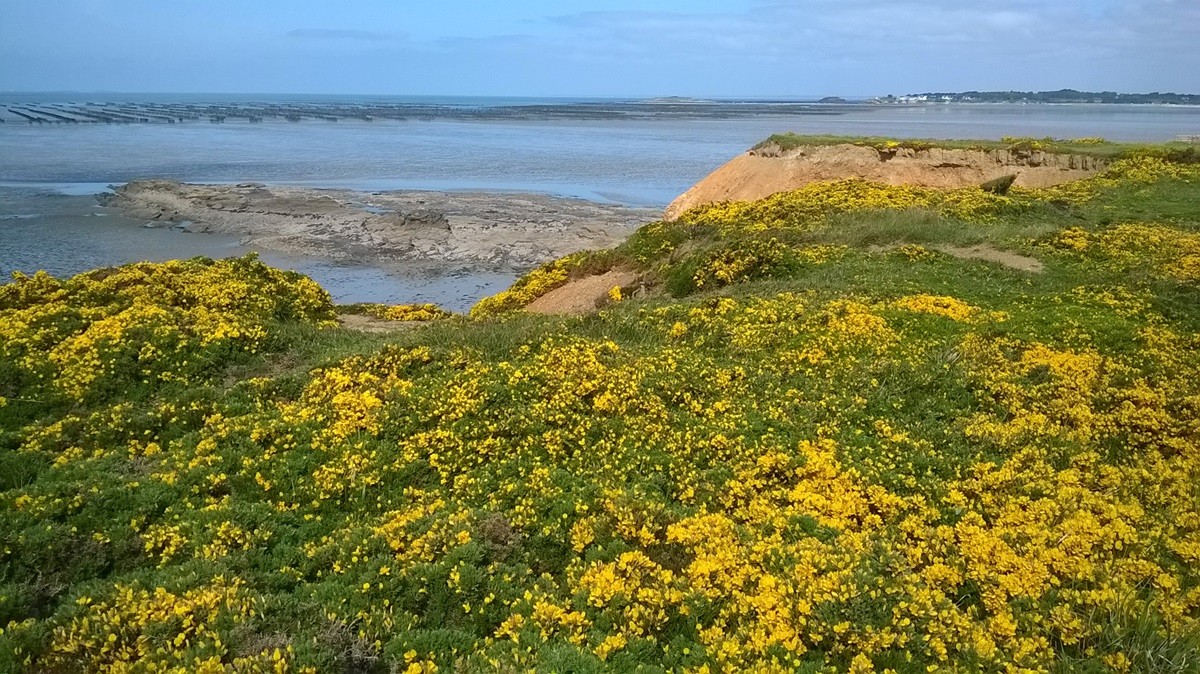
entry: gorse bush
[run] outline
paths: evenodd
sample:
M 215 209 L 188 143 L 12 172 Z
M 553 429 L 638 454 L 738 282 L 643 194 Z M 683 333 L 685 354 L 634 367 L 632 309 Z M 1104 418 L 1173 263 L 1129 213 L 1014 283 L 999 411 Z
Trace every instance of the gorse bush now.
M 92 272 L 61 281 L 41 272 L 31 277 L 15 274 L 12 282 L 0 287 L 0 391 L 4 396 L 80 400 L 127 392 L 129 387 L 156 381 L 187 385 L 232 351 L 253 352 L 264 345 L 271 322 L 298 320 L 317 322 L 332 319 L 333 309 L 328 294 L 307 277 L 270 268 L 251 257 L 221 261 L 202 259 L 154 264 L 148 263 Z
M 1032 200 L 1022 201 L 972 188 L 946 191 L 912 186 L 894 186 L 857 179 L 846 179 L 838 181 L 814 183 L 798 189 L 777 194 L 755 202 L 727 202 L 695 207 L 680 217 L 685 224 L 710 223 L 733 232 L 766 230 L 776 228 L 811 230 L 821 227 L 829 216 L 850 211 L 915 209 L 920 208 L 941 211 L 965 220 L 986 221 L 1003 211 L 1011 211 L 1032 205 Z
M 775 238 L 753 236 L 728 241 L 702 255 L 696 256 L 694 260 L 695 270 L 689 265 L 682 266 L 674 279 L 668 279 L 668 288 L 678 297 L 700 290 L 709 290 L 737 283 L 776 276 L 785 276 L 803 264 L 818 265 L 838 257 L 846 250 L 842 246 L 790 246 Z
M 420 322 L 430 321 L 450 317 L 451 313 L 434 304 L 429 303 L 392 305 L 376 304 L 371 303 L 352 305 L 344 309 L 351 309 L 382 320 L 397 321 Z
M 1078 228 L 1064 229 L 1052 242 L 1055 246 L 1068 251 L 1078 252 L 1083 259 L 1098 262 L 1107 267 L 1121 269 L 1130 273 L 1141 273 L 1187 282 L 1200 281 L 1200 233 L 1182 230 L 1158 224 L 1129 223 L 1117 226 L 1095 233 Z
M 628 299 L 582 318 L 522 316 L 512 310 L 600 262 L 584 254 L 545 266 L 473 312 L 489 319 L 437 321 L 348 348 L 327 297 L 308 281 L 244 260 L 136 265 L 59 282 L 41 274 L 0 288 L 6 406 L 0 412 L 0 671 L 220 672 L 386 671 L 1192 671 L 1200 661 L 1200 310 L 1196 298 L 1200 202 L 1186 170 L 1139 163 L 1088 187 L 1080 204 L 1042 211 L 1044 234 L 1007 243 L 1046 265 L 1041 275 L 914 245 L 874 249 L 808 241 L 810 223 L 835 209 L 921 202 L 923 192 L 853 184 L 814 187 L 811 207 L 797 197 L 713 209 L 693 223 L 652 223 L 601 262 L 637 264 L 685 285 L 683 298 Z M 121 365 L 85 382 L 72 361 L 49 358 L 68 342 L 72 351 Z M 998 232 L 1013 211 L 1001 202 L 959 212 L 995 214 Z M 89 341 L 79 337 L 113 316 L 123 329 Z M 1098 222 L 1123 211 L 1141 213 L 1137 221 Z

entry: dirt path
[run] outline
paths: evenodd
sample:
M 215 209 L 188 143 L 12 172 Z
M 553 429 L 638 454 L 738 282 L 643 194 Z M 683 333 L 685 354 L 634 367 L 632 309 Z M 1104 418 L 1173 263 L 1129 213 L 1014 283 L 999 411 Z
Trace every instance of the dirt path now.
M 1011 268 L 1033 273 L 1041 273 L 1044 269 L 1044 264 L 1038 259 L 999 249 L 987 244 L 967 247 L 947 245 L 933 246 L 933 249 L 961 259 L 970 259 L 994 262 Z
M 337 317 L 342 327 L 351 330 L 367 333 L 384 333 L 412 329 L 421 323 L 409 321 L 390 321 L 368 316 L 356 314 L 344 314 Z

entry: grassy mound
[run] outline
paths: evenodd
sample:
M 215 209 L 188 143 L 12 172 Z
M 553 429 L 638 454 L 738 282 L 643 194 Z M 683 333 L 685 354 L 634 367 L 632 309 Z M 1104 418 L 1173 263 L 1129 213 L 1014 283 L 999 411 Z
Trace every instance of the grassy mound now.
M 930 192 L 849 181 L 815 186 L 755 203 L 708 206 L 672 223 L 651 223 L 616 250 L 572 256 L 540 269 L 471 312 L 384 337 L 331 328 L 335 308 L 309 281 L 245 260 L 140 265 L 58 281 L 41 275 L 0 287 L 0 671 L 627 671 L 927 671 L 931 670 L 1188 671 L 1200 657 L 1200 170 L 1158 158 L 1119 161 L 1101 177 L 1051 190 Z M 523 314 L 518 308 L 572 277 L 634 267 L 658 288 L 642 299 L 619 299 L 599 314 L 567 319 Z M 986 245 L 1039 259 L 1045 270 L 1036 274 L 942 252 L 963 245 Z

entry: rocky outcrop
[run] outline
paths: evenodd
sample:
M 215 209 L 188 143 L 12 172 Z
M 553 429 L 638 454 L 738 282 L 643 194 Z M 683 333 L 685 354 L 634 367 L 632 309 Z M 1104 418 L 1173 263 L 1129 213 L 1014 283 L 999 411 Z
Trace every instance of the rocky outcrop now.
M 216 232 L 240 236 L 244 244 L 280 251 L 325 257 L 345 262 L 398 261 L 453 263 L 497 269 L 523 269 L 581 250 L 610 247 L 620 242 L 642 223 L 658 216 L 653 210 L 532 194 L 454 193 L 411 191 L 364 193 L 349 191 L 267 186 L 251 182 L 237 185 L 200 185 L 156 180 L 132 182 L 120 188 L 106 201 L 130 215 L 156 223 L 182 225 L 190 232 Z
M 1108 164 L 1102 158 L 1024 150 L 917 149 L 900 147 L 885 150 L 849 144 L 807 146 L 786 150 L 770 145 L 744 153 L 713 172 L 671 203 L 663 216 L 671 221 L 690 208 L 709 203 L 760 199 L 775 193 L 799 188 L 810 183 L 854 177 L 892 185 L 906 184 L 945 189 L 979 185 L 1006 175 L 1016 175 L 1015 185 L 1027 187 L 1046 187 L 1087 177 L 1105 168 Z

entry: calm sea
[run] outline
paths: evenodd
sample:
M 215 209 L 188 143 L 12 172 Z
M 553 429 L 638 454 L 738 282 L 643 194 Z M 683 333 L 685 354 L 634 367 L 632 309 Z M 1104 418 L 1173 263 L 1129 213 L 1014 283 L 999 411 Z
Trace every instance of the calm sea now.
M 93 194 L 128 180 L 157 177 L 199 182 L 260 182 L 374 190 L 399 189 L 533 191 L 638 205 L 661 206 L 728 159 L 772 133 L 784 132 L 940 138 L 1059 137 L 1099 136 L 1124 141 L 1165 141 L 1184 134 L 1200 134 L 1200 107 L 1057 105 L 939 105 L 920 107 L 863 106 L 834 115 L 721 114 L 708 112 L 695 118 L 563 119 L 551 114 L 539 119 L 467 121 L 459 118 L 325 122 L 321 120 L 166 124 L 28 124 L 9 114 L 0 125 L 0 272 L 44 270 L 67 275 L 98 266 L 144 259 L 234 255 L 247 252 L 232 239 L 152 229 L 96 206 Z M 310 273 L 342 301 L 435 301 L 460 309 L 512 281 L 508 274 L 411 275 L 403 270 L 338 266 L 319 260 L 263 255 L 272 263 Z M 89 100 L 165 102 L 234 102 L 269 98 L 244 96 L 138 96 L 0 94 L 0 106 Z M 352 100 L 455 106 L 567 106 L 579 102 L 518 99 L 394 99 L 375 97 Z M 321 97 L 276 97 L 272 100 L 329 101 Z M 619 112 L 624 101 L 605 102 Z

